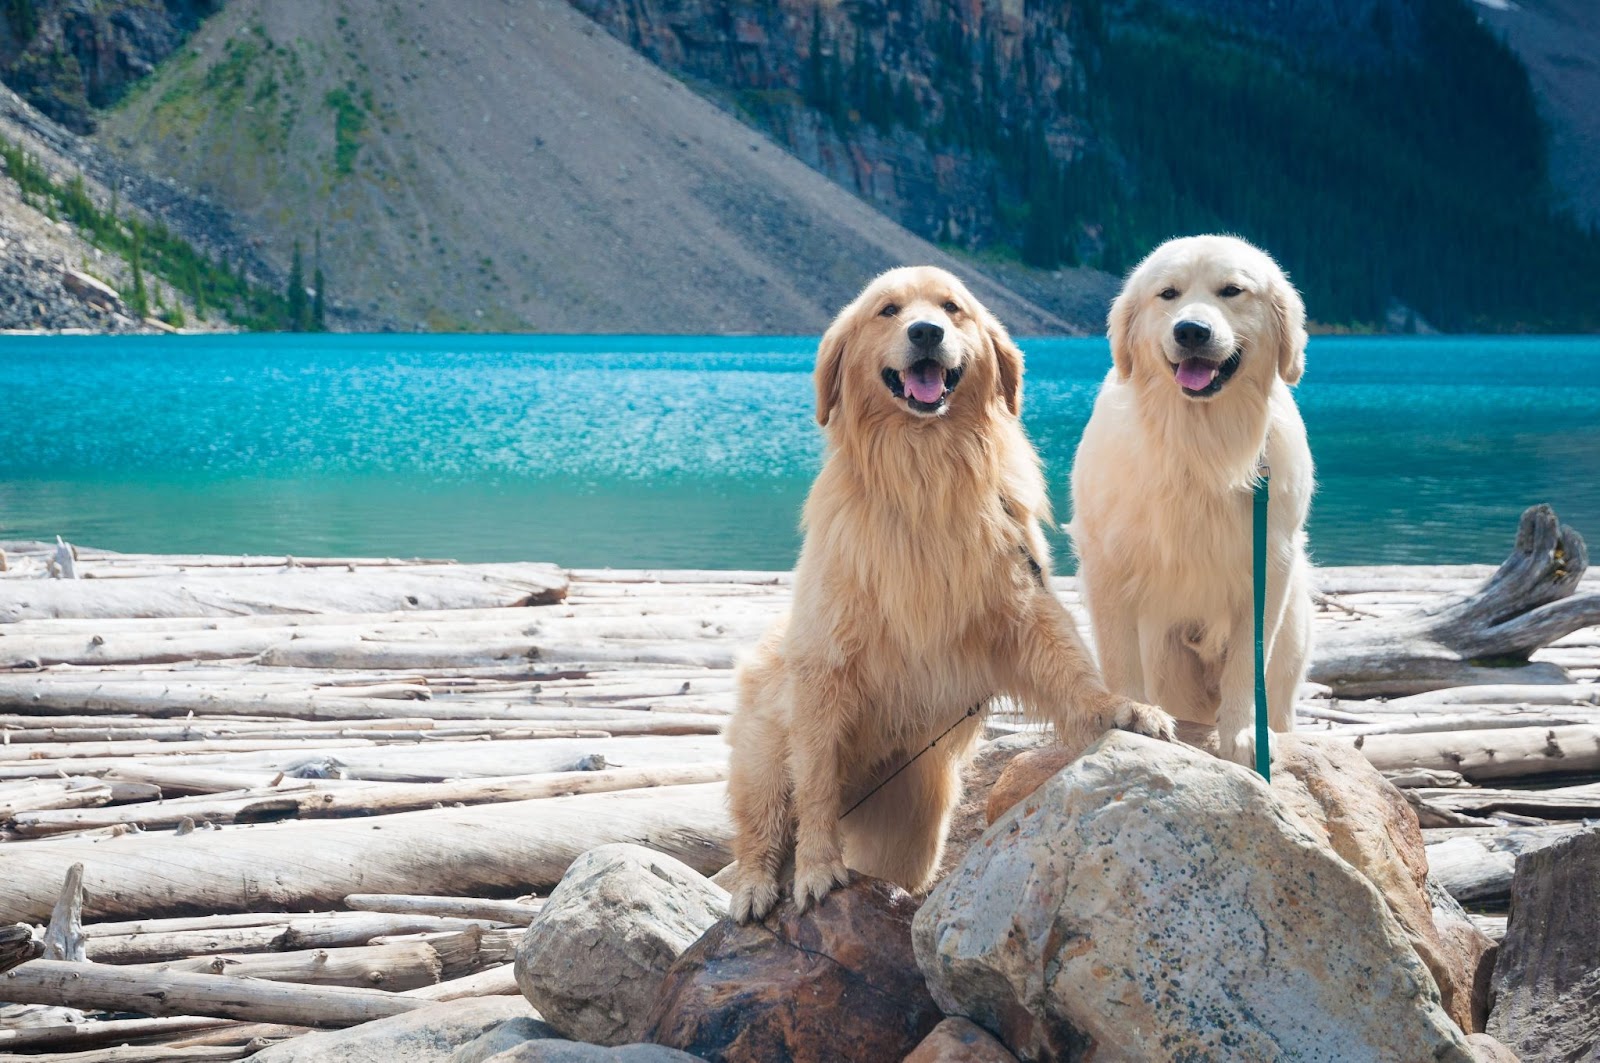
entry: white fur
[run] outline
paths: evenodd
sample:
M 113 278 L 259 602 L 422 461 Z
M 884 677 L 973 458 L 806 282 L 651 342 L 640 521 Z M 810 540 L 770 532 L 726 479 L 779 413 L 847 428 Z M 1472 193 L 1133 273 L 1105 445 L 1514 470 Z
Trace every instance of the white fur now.
M 1220 754 L 1248 766 L 1254 761 L 1254 686 L 1252 562 L 1252 491 L 1257 458 L 1265 447 L 1270 473 L 1266 639 L 1269 722 L 1275 732 L 1293 729 L 1293 700 L 1309 659 L 1311 627 L 1310 581 L 1303 529 L 1313 488 L 1313 466 L 1304 426 L 1289 388 L 1302 374 L 1305 340 L 1303 303 L 1277 265 L 1264 253 L 1237 238 L 1206 236 L 1169 241 L 1136 268 L 1113 306 L 1108 324 L 1115 366 L 1104 382 L 1077 452 L 1072 476 L 1073 534 L 1104 680 L 1112 693 L 1159 704 L 1182 723 L 1216 728 Z M 1173 325 L 1182 319 L 1208 324 L 1218 353 L 1241 351 L 1240 367 L 1215 396 L 1199 400 L 1183 393 L 1172 368 L 1188 354 L 1174 339 Z M 1243 290 L 1225 298 L 1229 284 Z

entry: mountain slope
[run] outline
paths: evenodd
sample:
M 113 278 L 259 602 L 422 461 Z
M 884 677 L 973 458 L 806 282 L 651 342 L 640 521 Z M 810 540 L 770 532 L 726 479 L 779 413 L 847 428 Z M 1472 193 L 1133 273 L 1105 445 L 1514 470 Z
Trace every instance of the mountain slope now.
M 1081 0 L 1070 5 L 997 0 L 914 0 L 897 4 L 791 0 L 755 5 L 719 0 L 571 0 L 619 36 L 922 235 L 1044 266 L 1081 262 L 1119 273 L 1168 236 L 1217 229 L 1238 232 L 1277 254 L 1305 292 L 1312 316 L 1325 324 L 1373 328 L 1420 317 L 1452 331 L 1600 329 L 1600 242 L 1551 209 L 1544 137 L 1526 71 L 1496 37 L 1479 25 L 1470 0 Z M 1533 0 L 1577 8 L 1586 0 Z
M 1593 0 L 1498 0 L 1480 5 L 1479 18 L 1502 35 L 1526 65 L 1540 102 L 1540 110 L 1550 129 L 1550 178 L 1556 192 L 1584 223 L 1600 227 L 1600 21 Z
M 1069 323 L 951 259 L 671 79 L 563 3 L 465 5 L 436 0 L 396 6 L 371 0 L 236 0 L 200 28 L 183 50 L 102 119 L 101 140 L 140 165 L 171 175 L 234 209 L 270 258 L 285 263 L 297 238 L 309 255 L 319 233 L 333 303 L 403 328 L 592 331 L 817 331 L 872 273 L 898 263 L 935 262 L 959 270 L 1018 332 L 1067 332 Z

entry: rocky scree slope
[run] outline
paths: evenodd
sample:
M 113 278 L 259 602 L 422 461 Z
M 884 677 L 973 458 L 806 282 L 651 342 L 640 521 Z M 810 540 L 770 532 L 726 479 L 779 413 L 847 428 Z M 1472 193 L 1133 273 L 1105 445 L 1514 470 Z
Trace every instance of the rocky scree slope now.
M 165 174 L 230 207 L 282 267 L 292 242 L 321 234 L 324 258 L 341 291 L 362 293 L 354 310 L 399 328 L 684 333 L 818 331 L 872 274 L 899 263 L 930 262 L 958 270 L 1016 332 L 1072 332 L 1075 326 L 920 239 L 655 68 L 564 2 L 386 5 L 370 1 L 239 0 L 205 23 L 181 51 L 102 121 L 102 141 L 134 163 Z

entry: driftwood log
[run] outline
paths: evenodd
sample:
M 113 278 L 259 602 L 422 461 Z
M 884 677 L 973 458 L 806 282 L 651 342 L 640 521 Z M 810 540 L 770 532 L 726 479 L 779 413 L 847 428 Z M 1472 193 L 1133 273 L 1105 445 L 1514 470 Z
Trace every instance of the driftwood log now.
M 86 916 L 104 918 L 234 912 L 271 907 L 302 910 L 334 907 L 351 893 L 372 892 L 516 896 L 555 885 L 573 859 L 594 846 L 616 841 L 643 844 L 678 858 L 706 874 L 728 863 L 730 831 L 722 784 L 698 784 L 471 807 L 400 813 L 373 821 L 316 820 L 170 835 L 134 835 L 89 842 L 66 840 L 19 844 L 5 854 L 6 889 L 0 895 L 0 920 L 42 920 L 51 910 L 68 867 L 85 863 Z
M 1573 594 L 1587 567 L 1585 541 L 1574 529 L 1560 524 L 1548 504 L 1529 508 L 1522 516 L 1514 550 L 1491 578 L 1472 594 L 1447 596 L 1396 616 L 1365 620 L 1321 634 L 1316 644 L 1309 679 L 1329 685 L 1339 697 L 1415 694 L 1435 689 L 1482 684 L 1566 684 L 1570 680 L 1558 665 L 1528 660 L 1535 651 L 1566 634 L 1600 622 L 1600 593 Z
M 154 972 L 135 968 L 39 959 L 23 964 L 0 976 L 0 998 L 19 1003 L 32 1003 L 91 1010 L 132 1011 L 151 1016 L 205 1016 L 323 1027 L 343 1027 L 403 1013 L 422 1006 L 423 1002 L 400 994 L 351 987 L 315 986 L 179 972 Z
M 43 955 L 43 945 L 34 938 L 32 928 L 21 923 L 8 926 L 0 926 L 0 973 Z

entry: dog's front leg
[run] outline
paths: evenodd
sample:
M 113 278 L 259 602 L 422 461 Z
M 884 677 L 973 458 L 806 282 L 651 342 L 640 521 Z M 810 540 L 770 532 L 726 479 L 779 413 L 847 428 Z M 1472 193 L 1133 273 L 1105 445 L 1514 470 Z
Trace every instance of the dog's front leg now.
M 1070 614 L 1050 593 L 1041 591 L 1033 596 L 1017 630 L 1015 695 L 1054 726 L 1059 742 L 1080 750 L 1113 727 L 1167 740 L 1176 738 L 1173 718 L 1159 708 L 1108 691 L 1079 636 Z
M 1219 756 L 1247 767 L 1254 768 L 1256 746 L 1254 722 L 1254 664 L 1253 617 L 1247 614 L 1235 614 L 1231 619 L 1230 633 L 1223 659 L 1220 683 L 1220 702 L 1217 719 Z
M 792 896 L 797 909 L 803 911 L 822 899 L 836 886 L 847 884 L 847 872 L 843 861 L 839 819 L 844 789 L 842 781 L 844 740 L 860 703 L 856 692 L 838 676 L 829 676 L 825 682 L 798 684 L 791 739 L 793 794 L 796 822 L 795 872 Z

